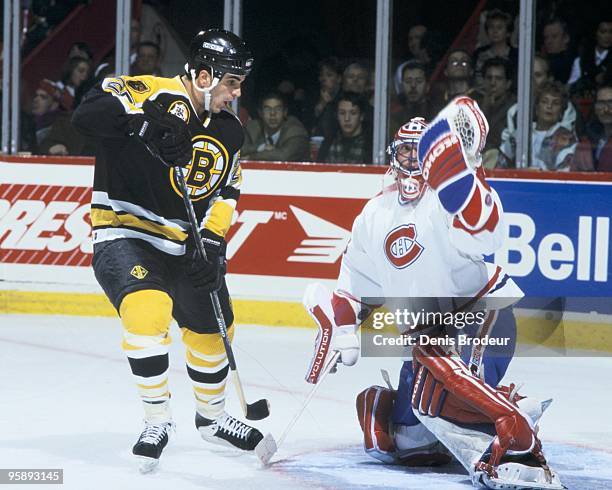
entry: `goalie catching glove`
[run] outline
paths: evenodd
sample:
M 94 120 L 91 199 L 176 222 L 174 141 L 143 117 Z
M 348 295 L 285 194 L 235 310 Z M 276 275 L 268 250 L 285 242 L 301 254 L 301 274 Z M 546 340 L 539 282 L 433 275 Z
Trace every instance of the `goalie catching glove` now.
M 147 99 L 142 106 L 143 113 L 131 115 L 128 122 L 129 134 L 138 137 L 152 155 L 168 166 L 186 166 L 191 162 L 193 149 L 190 133 L 186 123 L 181 119 L 170 113 L 158 102 Z
M 436 193 L 444 209 L 451 214 L 459 213 L 467 204 L 474 191 L 476 184 L 476 173 L 474 169 L 481 166 L 481 152 L 484 147 L 489 127 L 485 117 L 475 101 L 468 97 L 458 97 L 445 107 L 423 132 L 418 145 L 418 158 L 423 177 L 427 183 Z
M 308 285 L 303 297 L 303 303 L 306 309 L 318 326 L 318 333 L 315 343 L 315 351 L 306 376 L 306 381 L 312 384 L 316 384 L 323 369 L 335 351 L 341 352 L 339 362 L 350 367 L 356 363 L 359 357 L 359 341 L 356 330 L 360 322 L 362 305 L 353 299 L 335 292 L 333 294 L 324 286 L 318 283 Z

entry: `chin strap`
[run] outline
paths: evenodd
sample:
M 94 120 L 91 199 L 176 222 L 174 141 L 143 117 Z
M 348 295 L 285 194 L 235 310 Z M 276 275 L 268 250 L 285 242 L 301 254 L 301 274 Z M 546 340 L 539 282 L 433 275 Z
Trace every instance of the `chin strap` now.
M 196 82 L 197 75 L 195 69 L 188 69 L 188 65 L 186 63 L 185 69 L 190 75 L 193 87 L 198 91 L 204 94 L 204 108 L 207 113 L 210 113 L 211 92 L 214 87 L 219 83 L 220 77 L 216 76 L 213 68 L 211 67 L 212 82 L 210 86 L 205 88 L 200 88 Z

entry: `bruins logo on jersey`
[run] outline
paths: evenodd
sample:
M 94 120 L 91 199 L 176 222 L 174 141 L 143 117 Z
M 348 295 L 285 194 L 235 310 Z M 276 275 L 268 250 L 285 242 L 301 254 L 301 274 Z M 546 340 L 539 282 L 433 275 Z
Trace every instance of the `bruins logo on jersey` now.
M 192 161 L 183 171 L 185 175 L 185 180 L 191 199 L 195 201 L 209 197 L 221 184 L 231 164 L 227 150 L 221 142 L 211 136 L 205 135 L 195 136 L 193 143 L 193 152 Z M 170 174 L 171 184 L 176 193 L 181 196 L 180 188 L 177 181 L 174 168 L 170 168 Z
M 134 92 L 140 93 L 144 93 L 148 91 L 149 91 L 149 87 L 141 80 L 129 80 L 128 79 L 127 84 Z
M 187 105 L 184 101 L 178 100 L 173 102 L 170 106 L 168 110 L 169 113 L 174 115 L 189 124 L 190 115 L 190 111 Z

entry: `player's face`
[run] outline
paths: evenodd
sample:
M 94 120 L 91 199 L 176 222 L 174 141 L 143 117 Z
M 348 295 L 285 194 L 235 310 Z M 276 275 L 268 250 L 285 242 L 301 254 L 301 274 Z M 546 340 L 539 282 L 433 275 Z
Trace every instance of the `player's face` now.
M 354 105 L 349 101 L 340 101 L 337 110 L 337 118 L 342 134 L 346 137 L 356 136 L 361 131 L 362 115 L 359 106 Z
M 406 69 L 404 73 L 402 81 L 403 91 L 407 101 L 413 103 L 421 101 L 425 94 L 427 85 L 426 81 L 425 74 L 421 69 Z
M 406 143 L 399 146 L 396 151 L 396 159 L 402 169 L 403 170 L 409 172 L 420 172 L 418 164 L 417 147 L 417 143 Z
M 218 113 L 241 95 L 241 85 L 244 81 L 246 77 L 232 74 L 225 74 L 216 86 L 212 89 L 211 96 L 210 109 L 212 113 Z

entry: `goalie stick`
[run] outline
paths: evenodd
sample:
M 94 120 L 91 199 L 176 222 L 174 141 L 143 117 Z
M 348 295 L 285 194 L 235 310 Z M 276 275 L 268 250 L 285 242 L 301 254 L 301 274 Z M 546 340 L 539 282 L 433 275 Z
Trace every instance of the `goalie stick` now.
M 245 417 L 250 420 L 260 420 L 270 416 L 270 405 L 268 399 L 261 399 L 251 404 L 247 403 L 241 381 L 238 373 L 235 359 L 229 338 L 226 324 L 223 316 L 221 307 L 217 292 L 213 290 L 210 295 L 220 334 L 221 334 L 229 365 L 234 383 L 240 402 Z M 193 205 L 189 197 L 182 168 L 178 166 L 174 168 L 177 178 L 191 227 L 193 231 L 197 250 L 201 257 L 206 260 L 206 254 L 198 227 Z
M 332 371 L 340 357 L 340 352 L 336 350 L 332 356 L 324 367 L 320 375 L 317 383 L 313 386 L 302 405 L 285 429 L 277 442 L 275 440 L 272 434 L 268 433 L 260 443 L 255 448 L 255 452 L 263 465 L 267 466 L 273 456 L 278 450 L 286 438 L 288 434 L 301 416 L 328 374 Z

